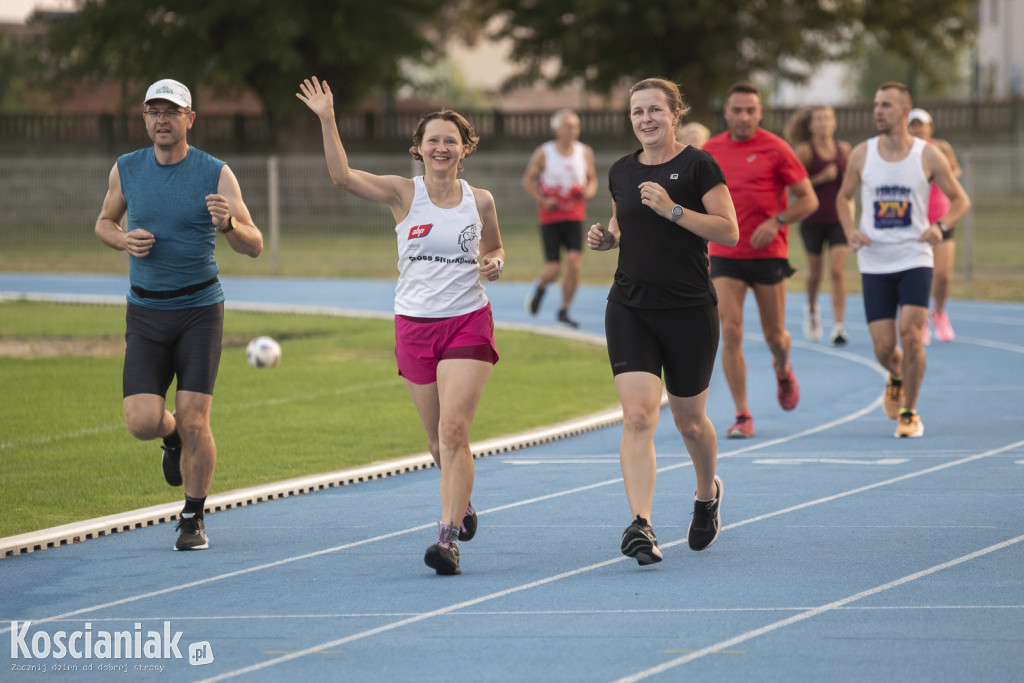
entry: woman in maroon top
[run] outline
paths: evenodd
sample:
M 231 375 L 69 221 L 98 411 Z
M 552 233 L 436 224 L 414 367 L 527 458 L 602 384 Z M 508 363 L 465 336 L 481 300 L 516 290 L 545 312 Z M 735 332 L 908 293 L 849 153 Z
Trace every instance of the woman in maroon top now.
M 809 270 L 806 282 L 808 301 L 805 307 L 804 334 L 811 341 L 819 341 L 823 335 L 820 312 L 817 299 L 823 277 L 824 259 L 823 254 L 825 241 L 829 244 L 829 265 L 834 322 L 829 341 L 834 345 L 846 344 L 848 337 L 844 322 L 847 290 L 845 279 L 845 266 L 849 250 L 835 211 L 835 200 L 851 149 L 849 142 L 835 140 L 836 121 L 834 110 L 825 104 L 801 108 L 793 115 L 786 128 L 786 136 L 806 169 L 819 201 L 819 207 L 816 212 L 802 221 L 800 231 L 807 255 Z

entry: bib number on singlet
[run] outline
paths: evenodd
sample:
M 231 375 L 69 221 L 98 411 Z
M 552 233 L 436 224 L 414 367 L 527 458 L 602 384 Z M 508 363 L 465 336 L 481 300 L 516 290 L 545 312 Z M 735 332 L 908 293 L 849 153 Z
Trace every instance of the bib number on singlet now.
M 880 230 L 912 227 L 912 206 L 910 202 L 898 200 L 875 200 L 874 205 L 875 228 Z

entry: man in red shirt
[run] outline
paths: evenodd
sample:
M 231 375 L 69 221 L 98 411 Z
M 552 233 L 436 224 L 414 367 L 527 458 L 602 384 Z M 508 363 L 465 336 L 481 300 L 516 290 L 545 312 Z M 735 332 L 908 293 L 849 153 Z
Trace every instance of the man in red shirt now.
M 781 138 L 759 127 L 762 116 L 762 104 L 757 86 L 741 81 L 728 90 L 724 113 L 728 130 L 710 139 L 704 147 L 722 167 L 737 213 L 740 231 L 740 241 L 732 248 L 709 242 L 711 276 L 718 295 L 722 330 L 722 364 L 737 413 L 736 422 L 727 432 L 728 438 L 751 438 L 755 433 L 747 400 L 745 359 L 742 350 L 744 301 L 747 288 L 753 288 L 765 340 L 772 354 L 778 384 L 777 399 L 784 410 L 794 410 L 799 402 L 799 388 L 790 361 L 791 337 L 785 327 L 786 279 L 795 272 L 788 262 L 788 223 L 802 220 L 817 209 L 818 201 L 805 169 L 789 145 Z M 787 189 L 795 196 L 792 204 L 787 203 Z

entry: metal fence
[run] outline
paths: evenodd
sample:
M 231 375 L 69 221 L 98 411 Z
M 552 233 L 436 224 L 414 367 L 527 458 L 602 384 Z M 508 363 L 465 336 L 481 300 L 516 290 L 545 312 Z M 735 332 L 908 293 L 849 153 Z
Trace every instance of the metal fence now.
M 0 149 L 4 155 L 73 154 L 118 154 L 150 144 L 140 111 L 120 114 L 0 113 Z M 272 126 L 268 117 L 202 113 L 190 136 L 192 142 L 203 149 L 222 154 L 287 154 L 318 153 L 321 148 L 320 126 L 308 111 Z M 935 101 L 921 104 L 932 113 L 938 133 L 957 144 L 1024 144 L 1024 99 L 993 101 Z M 409 145 L 409 138 L 421 112 L 369 112 L 338 115 L 339 132 L 351 151 L 372 152 L 399 150 Z M 550 111 L 507 112 L 488 110 L 463 112 L 472 121 L 488 150 L 527 150 L 550 136 Z M 635 144 L 627 112 L 612 110 L 580 110 L 581 126 L 588 143 L 600 150 L 615 150 Z M 839 139 L 861 140 L 875 133 L 871 103 L 835 106 Z M 773 131 L 781 131 L 796 108 L 766 107 L 762 126 Z M 714 121 L 707 122 L 715 132 L 725 129 L 724 121 L 719 111 Z
M 327 276 L 382 275 L 393 273 L 395 254 L 394 222 L 386 207 L 360 200 L 331 185 L 322 154 L 275 156 L 223 156 L 238 178 L 250 211 L 265 234 L 266 256 L 250 264 L 247 259 L 221 259 L 224 270 L 244 267 L 243 273 Z M 0 271 L 109 271 L 123 268 L 123 260 L 94 236 L 93 227 L 106 189 L 113 158 L 93 155 L 77 157 L 0 157 Z M 965 172 L 963 180 L 975 207 L 959 228 L 957 273 L 963 283 L 986 278 L 1024 278 L 1024 232 L 1019 228 L 1024 209 L 1024 147 L 969 146 L 957 149 Z M 472 185 L 489 189 L 495 197 L 504 239 L 526 245 L 519 250 L 540 265 L 540 250 L 536 235 L 535 206 L 519 185 L 530 151 L 478 153 L 467 161 L 464 176 Z M 422 168 L 407 154 L 351 155 L 351 165 L 374 173 L 410 176 Z M 598 152 L 596 158 L 601 187 L 590 208 L 591 219 L 606 221 L 611 211 L 605 181 L 610 164 L 631 148 L 625 147 L 619 152 Z

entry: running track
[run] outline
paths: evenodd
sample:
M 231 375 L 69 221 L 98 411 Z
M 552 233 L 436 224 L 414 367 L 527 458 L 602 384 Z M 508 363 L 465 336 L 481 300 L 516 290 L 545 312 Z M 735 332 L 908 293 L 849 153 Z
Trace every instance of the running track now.
M 801 340 L 801 296 L 791 295 L 788 310 L 802 397 L 799 409 L 785 414 L 775 403 L 770 360 L 748 300 L 746 354 L 757 437 L 749 441 L 720 440 L 720 473 L 725 483 L 722 537 L 705 553 L 689 552 L 685 540 L 694 484 L 688 458 L 666 412 L 656 440 L 660 466 L 653 521 L 666 561 L 643 569 L 617 552 L 620 533 L 630 520 L 616 457 L 620 431 L 616 425 L 479 459 L 474 494 L 481 530 L 463 549 L 462 576 L 438 577 L 422 564 L 422 552 L 436 537 L 437 471 L 428 469 L 209 514 L 211 551 L 172 553 L 173 525 L 163 524 L 0 560 L 0 631 L 3 680 L 28 680 L 18 666 L 73 666 L 76 679 L 109 676 L 98 665 L 127 666 L 132 680 L 549 681 L 727 680 L 732 681 L 1020 681 L 1024 657 L 1024 305 L 953 301 L 950 308 L 958 339 L 928 348 L 928 369 L 919 406 L 927 430 L 924 439 L 896 440 L 879 404 L 884 379 L 873 358 L 859 299 L 850 299 L 851 344 L 842 350 Z M 224 278 L 231 304 L 388 311 L 394 285 L 382 282 Z M 63 632 L 162 633 L 167 621 L 184 658 L 25 658 L 18 642 L 41 648 Z M 0 292 L 43 297 L 124 297 L 124 278 L 0 274 Z M 549 304 L 536 319 L 522 312 L 527 285 L 501 283 L 488 287 L 499 324 L 551 326 L 555 312 Z M 601 335 L 605 288 L 584 288 L 574 309 L 586 332 Z M 731 422 L 731 402 L 720 371 L 713 378 L 708 411 L 721 435 Z M 214 661 L 190 667 L 188 645 L 205 643 Z M 162 672 L 134 671 L 137 665 L 163 667 Z M 12 624 L 33 620 L 27 633 Z

